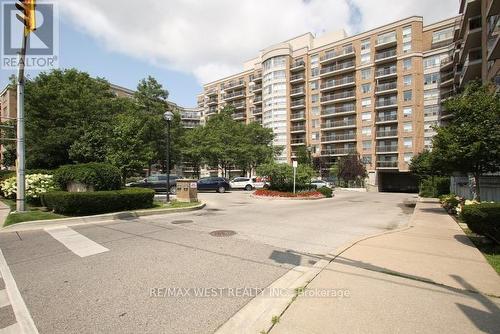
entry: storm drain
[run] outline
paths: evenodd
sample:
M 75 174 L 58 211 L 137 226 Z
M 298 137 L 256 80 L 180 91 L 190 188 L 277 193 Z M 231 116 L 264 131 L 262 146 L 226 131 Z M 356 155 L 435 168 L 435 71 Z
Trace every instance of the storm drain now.
M 212 236 L 217 237 L 228 237 L 232 236 L 236 234 L 236 232 L 231 230 L 218 230 L 208 233 Z
M 170 222 L 173 224 L 185 224 L 192 223 L 195 221 L 191 220 L 177 220 Z

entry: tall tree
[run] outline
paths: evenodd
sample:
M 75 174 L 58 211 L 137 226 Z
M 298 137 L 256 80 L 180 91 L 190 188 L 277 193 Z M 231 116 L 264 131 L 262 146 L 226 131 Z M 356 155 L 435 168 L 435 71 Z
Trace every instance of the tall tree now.
M 307 148 L 304 146 L 299 146 L 296 151 L 297 160 L 298 164 L 312 166 L 312 162 L 311 155 Z
M 364 164 L 363 163 L 359 154 L 349 154 L 348 156 L 340 157 L 338 161 L 338 172 L 337 174 L 339 178 L 347 182 L 352 181 L 361 181 L 367 177 L 367 172 Z
M 445 109 L 454 116 L 448 125 L 437 129 L 437 134 L 434 138 L 432 155 L 434 165 L 438 168 L 448 172 L 459 172 L 472 175 L 475 182 L 475 188 L 473 192 L 480 201 L 480 188 L 479 177 L 486 173 L 500 171 L 500 96 L 489 87 L 483 86 L 475 82 L 470 84 L 465 88 L 464 92 L 456 97 L 445 102 Z

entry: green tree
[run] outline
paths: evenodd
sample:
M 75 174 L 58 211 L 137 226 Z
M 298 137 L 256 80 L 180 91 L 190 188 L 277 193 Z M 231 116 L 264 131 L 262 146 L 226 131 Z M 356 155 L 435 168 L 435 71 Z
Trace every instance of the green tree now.
M 433 140 L 433 149 L 432 154 L 433 168 L 449 173 L 458 172 L 472 175 L 475 182 L 475 188 L 473 192 L 480 201 L 479 177 L 485 173 L 496 172 L 500 170 L 500 97 L 489 87 L 483 86 L 475 82 L 468 85 L 463 93 L 445 102 L 445 108 L 453 117 L 447 126 L 437 128 L 437 133 Z
M 183 143 L 181 152 L 182 156 L 184 162 L 188 163 L 192 166 L 196 176 L 199 177 L 200 173 L 200 169 L 204 162 L 203 142 L 204 138 L 204 127 L 195 127 L 197 128 L 187 130 L 183 138 Z
M 350 182 L 356 182 L 356 184 L 363 184 L 364 180 L 367 176 L 367 172 L 359 154 L 351 154 L 339 158 L 338 163 L 338 172 L 337 174 L 338 178 L 349 183 Z
M 273 162 L 261 165 L 257 169 L 258 174 L 270 178 L 270 189 L 274 190 L 291 192 L 293 188 L 293 167 L 288 164 L 280 164 Z M 296 190 L 308 189 L 311 181 L 315 174 L 315 172 L 311 166 L 307 165 L 299 165 L 296 174 Z
M 237 135 L 239 138 L 236 143 L 239 152 L 236 157 L 236 165 L 244 171 L 251 171 L 261 164 L 269 162 L 273 160 L 275 151 L 272 145 L 274 135 L 271 129 L 262 127 L 260 124 L 253 122 L 243 126 L 243 131 Z
M 311 154 L 305 146 L 299 146 L 296 151 L 297 161 L 299 165 L 307 165 L 311 166 L 312 164 Z
M 436 167 L 432 160 L 433 156 L 431 151 L 425 150 L 419 154 L 415 155 L 411 160 L 409 167 L 410 172 L 414 175 L 420 180 L 426 179 L 426 178 L 437 175 L 439 171 L 435 170 L 435 166 Z
M 54 70 L 48 73 L 43 72 L 34 79 L 26 82 L 25 93 L 26 128 L 26 155 L 28 168 L 53 168 L 72 162 L 69 153 L 71 146 L 82 138 L 86 130 L 98 124 L 110 122 L 117 113 L 115 101 L 116 97 L 111 91 L 109 83 L 103 79 L 93 79 L 86 73 L 80 72 L 74 69 L 66 70 Z

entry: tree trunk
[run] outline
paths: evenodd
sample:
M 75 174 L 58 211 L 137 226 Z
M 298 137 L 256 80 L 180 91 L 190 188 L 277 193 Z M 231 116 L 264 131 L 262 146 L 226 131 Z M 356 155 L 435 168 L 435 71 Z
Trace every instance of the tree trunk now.
M 480 202 L 481 201 L 480 190 L 480 174 L 478 173 L 474 173 L 475 187 L 475 189 L 474 193 L 475 197 L 474 199 Z

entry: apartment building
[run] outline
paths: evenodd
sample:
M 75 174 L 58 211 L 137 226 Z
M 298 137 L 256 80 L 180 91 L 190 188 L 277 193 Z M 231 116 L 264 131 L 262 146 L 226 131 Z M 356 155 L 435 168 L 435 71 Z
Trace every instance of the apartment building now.
M 286 147 L 277 162 L 291 162 L 296 156 L 296 149 L 301 146 L 306 147 L 325 170 L 339 157 L 358 152 L 362 157 L 368 171 L 370 188 L 385 191 L 414 189 L 416 185 L 408 170 L 408 164 L 413 156 L 422 151 L 433 133 L 424 129 L 424 125 L 431 129 L 433 124 L 438 124 L 441 116 L 440 85 L 441 61 L 447 57 L 454 36 L 455 18 L 424 26 L 422 17 L 414 16 L 378 28 L 349 37 L 343 30 L 317 37 L 308 33 L 269 47 L 260 51 L 257 57 L 244 63 L 242 72 L 204 85 L 204 92 L 198 97 L 199 107 L 203 108 L 204 118 L 208 118 L 225 106 L 232 105 L 235 109 L 234 118 L 243 122 L 256 122 L 273 129 L 275 136 L 274 144 Z

